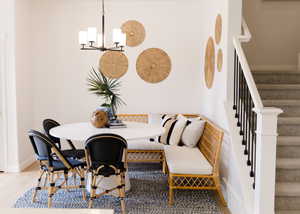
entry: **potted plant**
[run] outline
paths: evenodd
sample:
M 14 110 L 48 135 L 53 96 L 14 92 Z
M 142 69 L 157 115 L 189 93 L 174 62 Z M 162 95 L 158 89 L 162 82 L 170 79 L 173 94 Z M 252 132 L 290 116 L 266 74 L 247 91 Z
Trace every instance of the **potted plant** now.
M 116 114 L 117 108 L 126 103 L 120 98 L 120 94 L 119 93 L 121 84 L 119 80 L 120 79 L 114 79 L 108 78 L 104 76 L 100 69 L 97 71 L 93 68 L 90 72 L 87 80 L 88 84 L 88 90 L 94 94 L 103 98 L 105 102 L 104 102 L 98 110 L 103 110 L 107 112 L 110 120 L 115 120 L 116 118 Z

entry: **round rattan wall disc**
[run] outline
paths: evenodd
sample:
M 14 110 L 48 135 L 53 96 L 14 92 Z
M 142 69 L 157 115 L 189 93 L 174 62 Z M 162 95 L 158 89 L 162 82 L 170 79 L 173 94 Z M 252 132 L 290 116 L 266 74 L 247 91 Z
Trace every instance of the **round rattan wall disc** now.
M 218 50 L 217 59 L 217 67 L 219 72 L 223 71 L 222 70 L 223 64 L 223 53 L 222 49 L 220 49 Z
M 169 75 L 171 71 L 171 61 L 167 53 L 164 51 L 160 49 L 156 48 L 151 48 L 146 50 L 141 53 L 137 60 L 136 67 L 138 75 L 145 81 L 151 83 L 158 83 L 166 79 Z
M 211 88 L 213 84 L 215 68 L 215 51 L 214 42 L 212 37 L 209 37 L 206 48 L 205 61 L 205 80 L 207 87 L 207 88 Z
M 128 59 L 125 54 L 121 53 L 123 52 L 113 51 L 108 51 L 104 53 L 100 60 L 100 69 L 101 71 L 106 77 L 111 78 L 119 78 L 121 77 L 127 72 L 128 68 Z
M 137 21 L 131 20 L 124 23 L 121 28 L 124 34 L 125 32 L 126 34 L 127 38 L 127 46 L 134 47 L 140 45 L 145 39 L 146 34 L 144 26 L 139 22 Z
M 215 40 L 217 44 L 219 44 L 221 40 L 222 34 L 222 18 L 220 14 L 219 14 L 216 19 L 215 28 Z

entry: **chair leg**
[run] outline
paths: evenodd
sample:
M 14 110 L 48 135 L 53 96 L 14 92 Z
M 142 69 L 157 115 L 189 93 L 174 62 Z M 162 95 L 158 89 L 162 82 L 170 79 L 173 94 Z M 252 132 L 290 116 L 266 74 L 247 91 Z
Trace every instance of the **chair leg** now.
M 65 171 L 64 174 L 65 185 L 67 189 L 66 189 L 69 193 L 68 184 L 68 171 Z
M 92 192 L 90 193 L 91 195 L 89 200 L 89 204 L 88 208 L 92 208 L 93 206 L 93 201 L 96 197 L 96 192 L 97 188 L 96 183 L 96 177 L 93 173 L 92 178 L 91 186 L 90 190 Z
M 219 178 L 214 178 L 214 179 L 216 186 L 216 190 L 218 195 L 220 199 L 220 203 L 221 202 L 223 206 L 227 207 L 227 203 L 224 197 L 222 192 L 220 183 Z
M 173 185 L 173 181 L 171 175 L 169 175 L 169 201 L 168 199 L 169 206 L 172 206 L 174 203 L 174 191 L 172 187 Z
M 86 191 L 85 180 L 85 176 L 84 169 L 81 169 L 79 170 L 80 174 L 80 187 L 82 190 L 82 194 L 83 200 L 86 200 Z
M 40 177 L 38 178 L 38 182 L 33 194 L 32 198 L 32 202 L 35 203 L 36 201 L 37 192 L 40 190 L 41 190 L 41 181 L 44 174 L 44 171 L 41 171 L 40 173 Z
M 125 200 L 124 202 L 125 198 L 125 174 L 123 173 L 122 172 L 119 176 L 119 183 L 121 186 L 122 187 L 118 189 L 119 193 L 119 195 L 121 202 L 121 210 L 122 214 L 125 214 L 126 213 Z
M 54 194 L 55 186 L 54 177 L 54 173 L 52 172 L 50 172 L 49 176 L 49 180 L 48 195 L 48 208 L 51 208 L 52 204 L 52 198 Z
M 226 202 L 220 187 L 221 186 L 217 187 L 217 193 L 223 206 L 226 207 L 227 207 L 227 202 Z

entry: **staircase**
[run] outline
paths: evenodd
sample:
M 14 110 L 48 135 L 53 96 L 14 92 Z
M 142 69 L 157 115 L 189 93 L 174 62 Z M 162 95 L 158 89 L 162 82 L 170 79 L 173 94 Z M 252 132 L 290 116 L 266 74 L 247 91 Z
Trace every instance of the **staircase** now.
M 277 145 L 277 159 L 276 182 L 276 201 L 275 199 L 276 214 L 300 214 L 300 72 L 292 71 L 283 71 L 279 72 L 267 71 L 254 71 L 253 73 L 256 84 L 265 107 L 277 107 L 282 109 L 284 113 L 280 115 L 278 123 L 278 131 L 279 135 Z

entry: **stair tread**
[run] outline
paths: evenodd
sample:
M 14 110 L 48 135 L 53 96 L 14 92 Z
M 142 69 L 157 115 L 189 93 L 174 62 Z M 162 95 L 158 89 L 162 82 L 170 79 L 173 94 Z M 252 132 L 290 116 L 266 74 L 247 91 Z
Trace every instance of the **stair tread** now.
M 300 169 L 300 158 L 278 158 L 276 163 L 277 169 Z
M 279 90 L 295 90 L 300 89 L 300 84 L 257 84 L 257 88 L 260 89 Z
M 277 141 L 277 145 L 280 146 L 297 146 L 299 145 L 300 147 L 300 136 L 278 136 Z
M 299 214 L 300 212 L 300 210 L 279 210 L 274 213 L 278 214 Z
M 300 117 L 279 117 L 278 120 L 278 124 L 283 125 L 295 125 L 300 124 Z
M 285 100 L 280 100 L 282 99 L 277 100 L 273 99 L 275 100 L 269 99 L 271 100 L 263 100 L 264 105 L 267 106 L 300 106 L 300 98 L 299 100 L 295 99 Z
M 300 183 L 292 182 L 277 182 L 276 185 L 276 196 L 296 197 L 300 197 Z
M 283 71 L 279 70 L 275 71 L 267 71 L 253 70 L 252 73 L 255 74 L 299 74 L 300 76 L 300 72 L 298 71 L 293 70 Z

